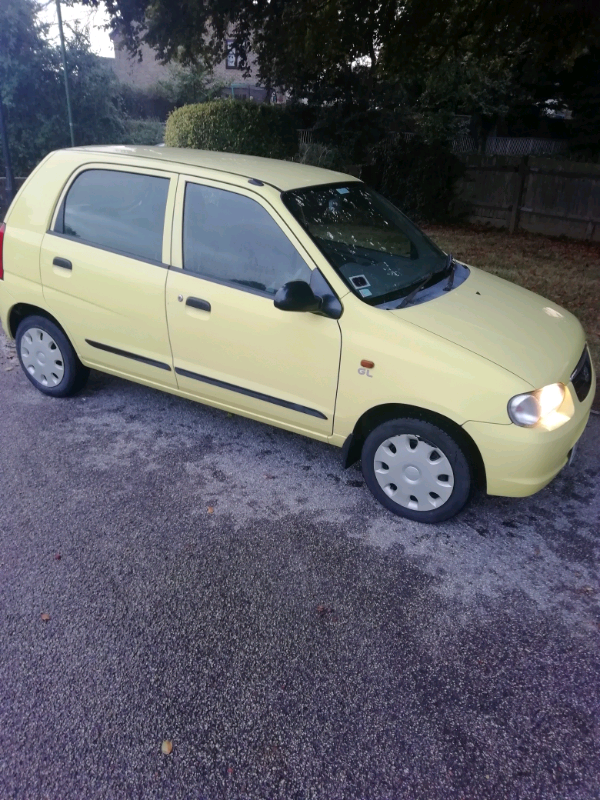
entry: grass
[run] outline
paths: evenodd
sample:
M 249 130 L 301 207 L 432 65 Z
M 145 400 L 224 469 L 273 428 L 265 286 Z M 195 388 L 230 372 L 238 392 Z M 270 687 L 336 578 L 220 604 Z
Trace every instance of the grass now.
M 596 243 L 578 242 L 521 232 L 511 235 L 506 232 L 479 226 L 468 226 L 428 225 L 423 228 L 446 252 L 451 251 L 456 258 L 518 284 L 559 304 L 577 316 L 585 329 L 596 368 L 600 367 L 600 245 Z

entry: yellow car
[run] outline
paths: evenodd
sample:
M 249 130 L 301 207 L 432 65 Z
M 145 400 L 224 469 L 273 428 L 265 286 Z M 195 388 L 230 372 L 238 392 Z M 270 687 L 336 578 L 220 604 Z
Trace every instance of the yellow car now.
M 444 253 L 388 201 L 351 176 L 293 163 L 230 154 L 166 148 L 117 146 L 79 148 L 52 152 L 32 173 L 13 202 L 0 229 L 0 315 L 6 335 L 16 339 L 18 358 L 29 381 L 43 393 L 63 398 L 83 387 L 90 367 L 340 446 L 346 467 L 361 458 L 365 481 L 376 498 L 394 513 L 427 523 L 448 519 L 461 510 L 477 485 L 493 495 L 527 496 L 546 486 L 567 462 L 586 425 L 593 398 L 594 374 L 582 327 L 573 315 L 543 298 L 456 260 Z

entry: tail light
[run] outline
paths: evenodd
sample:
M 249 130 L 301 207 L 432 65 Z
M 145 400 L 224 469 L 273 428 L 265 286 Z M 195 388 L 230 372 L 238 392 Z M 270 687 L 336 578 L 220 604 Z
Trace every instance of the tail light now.
M 1 223 L 0 226 L 0 280 L 4 280 L 3 257 L 3 243 L 4 235 L 6 227 L 5 223 Z

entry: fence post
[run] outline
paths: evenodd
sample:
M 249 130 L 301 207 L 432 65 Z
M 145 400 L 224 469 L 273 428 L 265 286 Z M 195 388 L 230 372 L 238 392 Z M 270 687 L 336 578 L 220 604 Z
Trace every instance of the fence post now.
M 518 229 L 520 213 L 520 209 L 522 202 L 526 182 L 529 172 L 528 161 L 528 157 L 524 156 L 519 164 L 517 185 L 514 194 L 509 223 L 509 233 L 513 234 Z

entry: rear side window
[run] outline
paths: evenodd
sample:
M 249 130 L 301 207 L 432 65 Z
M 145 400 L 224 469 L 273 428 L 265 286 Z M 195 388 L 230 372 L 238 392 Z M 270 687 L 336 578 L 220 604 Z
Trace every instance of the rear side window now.
M 165 211 L 170 179 L 160 177 L 110 170 L 94 170 L 83 171 L 74 181 L 67 194 L 57 220 L 56 231 L 88 243 L 136 257 L 161 262 Z
M 237 287 L 274 295 L 283 284 L 293 280 L 310 281 L 311 271 L 288 238 L 266 210 L 259 204 L 250 198 L 228 191 L 190 183 L 186 187 L 183 227 L 183 259 L 184 269 L 205 278 L 232 284 Z

